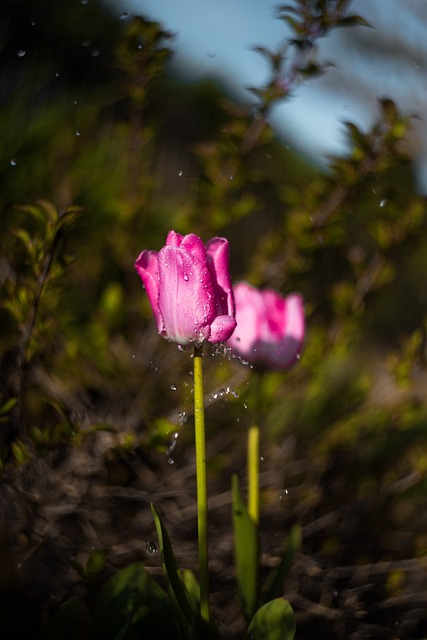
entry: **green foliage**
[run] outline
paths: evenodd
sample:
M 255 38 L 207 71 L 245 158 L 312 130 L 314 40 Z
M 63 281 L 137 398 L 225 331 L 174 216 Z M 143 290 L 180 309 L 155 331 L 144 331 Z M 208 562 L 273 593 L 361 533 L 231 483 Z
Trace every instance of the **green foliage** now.
M 352 0 L 340 0 L 332 3 L 325 0 L 297 0 L 294 6 L 290 5 L 282 5 L 278 7 L 278 18 L 290 26 L 295 35 L 293 42 L 301 49 L 311 45 L 316 38 L 326 36 L 333 29 L 337 27 L 369 26 L 366 20 L 362 17 L 358 15 L 347 15 L 347 10 Z
M 157 633 L 166 637 L 178 638 L 170 605 L 163 591 L 149 575 L 141 563 L 133 564 L 118 572 L 109 580 L 100 594 L 95 607 L 93 621 L 93 637 L 100 640 L 114 640 L 120 636 L 133 639 L 150 636 Z
M 182 576 L 175 558 L 168 534 L 161 519 L 152 504 L 151 509 L 154 519 L 159 540 L 163 570 L 166 585 L 174 611 L 175 617 L 183 639 L 196 640 L 204 638 L 213 640 L 218 637 L 216 629 L 202 618 L 199 611 L 199 602 L 200 594 L 195 584 L 195 579 L 187 572 Z
M 289 602 L 279 598 L 268 602 L 258 609 L 249 627 L 245 638 L 248 640 L 293 640 L 296 626 L 294 613 Z

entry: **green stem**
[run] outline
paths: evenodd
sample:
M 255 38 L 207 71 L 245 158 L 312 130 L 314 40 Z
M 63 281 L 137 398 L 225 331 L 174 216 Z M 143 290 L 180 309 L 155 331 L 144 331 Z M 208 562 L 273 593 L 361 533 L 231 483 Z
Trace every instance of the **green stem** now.
M 259 441 L 260 435 L 258 426 L 251 426 L 248 432 L 247 446 L 248 476 L 248 512 L 254 523 L 258 524 L 259 518 Z
M 198 531 L 199 565 L 200 597 L 200 606 L 201 616 L 205 619 L 209 621 L 210 616 L 209 609 L 209 586 L 208 563 L 207 518 L 207 490 L 206 467 L 205 427 L 204 414 L 204 397 L 202 363 L 202 349 L 195 346 L 194 353 L 194 399 L 195 433 L 196 467 L 197 489 Z

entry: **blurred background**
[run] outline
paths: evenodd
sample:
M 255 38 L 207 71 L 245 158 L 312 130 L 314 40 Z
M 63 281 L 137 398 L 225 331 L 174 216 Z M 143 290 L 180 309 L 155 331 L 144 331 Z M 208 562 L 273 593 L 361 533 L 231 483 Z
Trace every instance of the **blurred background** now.
M 264 2 L 98 2 L 94 0 L 4 0 L 0 9 L 0 287 L 0 434 L 2 555 L 17 562 L 1 575 L 1 588 L 9 595 L 2 615 L 11 637 L 34 637 L 61 601 L 74 592 L 90 601 L 104 576 L 139 558 L 159 577 L 160 557 L 148 551 L 155 536 L 149 505 L 152 500 L 162 509 L 182 566 L 195 566 L 196 523 L 193 450 L 191 356 L 158 337 L 146 295 L 133 266 L 142 249 L 161 249 L 168 231 L 195 232 L 205 240 L 219 234 L 230 240 L 232 279 L 304 294 L 308 331 L 301 360 L 290 371 L 258 373 L 218 347 L 205 352 L 214 609 L 224 622 L 225 637 L 239 638 L 238 604 L 233 596 L 233 549 L 230 520 L 230 474 L 238 472 L 245 487 L 246 431 L 256 417 L 262 429 L 262 499 L 261 538 L 264 572 L 277 561 L 283 541 L 294 522 L 302 525 L 302 544 L 283 591 L 297 612 L 298 638 L 424 638 L 426 634 L 426 452 L 425 339 L 427 295 L 425 125 L 426 8 L 420 3 L 400 0 L 321 3 L 318 13 L 302 13 L 303 3 L 292 3 L 296 14 Z M 22 603 L 35 614 L 17 622 Z
M 350 120 L 365 129 L 371 126 L 377 115 L 376 101 L 380 97 L 391 97 L 403 112 L 418 116 L 413 133 L 408 144 L 417 169 L 417 186 L 424 194 L 426 189 L 425 167 L 426 163 L 425 84 L 423 80 L 427 53 L 425 41 L 425 32 L 427 20 L 426 7 L 418 1 L 388 0 L 386 4 L 376 0 L 353 0 L 350 6 L 351 12 L 362 16 L 372 25 L 370 29 L 337 30 L 317 43 L 318 54 L 323 61 L 332 63 L 327 74 L 299 88 L 286 103 L 276 105 L 270 120 L 279 138 L 323 167 L 328 165 L 328 156 L 349 150 L 343 122 Z M 252 51 L 255 46 L 283 45 L 291 36 L 290 28 L 276 19 L 280 3 L 237 0 L 231 3 L 224 1 L 215 3 L 190 0 L 179 3 L 169 0 L 159 3 L 154 0 L 132 0 L 117 2 L 112 1 L 106 5 L 116 12 L 129 10 L 160 21 L 177 36 L 173 66 L 175 72 L 186 78 L 214 77 L 236 98 L 246 101 L 250 98 L 246 89 L 265 81 L 267 71 L 265 62 Z

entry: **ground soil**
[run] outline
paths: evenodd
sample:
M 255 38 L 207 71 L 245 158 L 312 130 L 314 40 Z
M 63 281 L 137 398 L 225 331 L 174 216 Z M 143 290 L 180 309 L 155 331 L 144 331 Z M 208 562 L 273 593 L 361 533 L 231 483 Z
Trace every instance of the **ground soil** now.
M 93 550 L 108 549 L 108 555 L 100 580 L 105 579 L 118 569 L 136 561 L 143 561 L 151 575 L 162 584 L 161 565 L 150 504 L 154 503 L 168 530 L 180 566 L 192 569 L 197 574 L 197 532 L 194 461 L 191 443 L 176 446 L 173 459 L 155 451 L 134 450 L 117 460 L 110 454 L 115 440 L 107 433 L 98 433 L 81 443 L 34 459 L 25 465 L 8 469 L 3 478 L 1 489 L 2 561 L 1 588 L 14 585 L 42 625 L 62 601 L 74 593 L 91 603 L 96 587 L 82 583 L 75 562 L 84 565 Z M 393 540 L 384 551 L 381 521 L 372 526 L 372 519 L 392 497 L 383 494 L 338 504 L 344 489 L 333 481 L 333 469 L 314 469 L 316 465 L 294 455 L 292 439 L 286 437 L 282 443 L 266 446 L 261 467 L 262 502 L 261 533 L 261 579 L 278 563 L 283 545 L 292 524 L 299 521 L 303 527 L 303 541 L 284 583 L 283 594 L 291 603 L 297 615 L 297 640 L 413 639 L 427 637 L 427 569 L 425 560 L 403 556 L 409 534 L 403 522 L 400 531 L 388 532 Z M 239 640 L 245 628 L 236 592 L 231 521 L 230 474 L 237 473 L 241 476 L 243 489 L 245 472 L 236 442 L 227 442 L 224 434 L 208 441 L 208 457 L 212 462 L 228 446 L 236 448 L 225 469 L 217 470 L 211 462 L 209 474 L 209 526 L 212 611 L 225 640 Z M 27 635 L 25 640 L 35 640 L 38 635 Z

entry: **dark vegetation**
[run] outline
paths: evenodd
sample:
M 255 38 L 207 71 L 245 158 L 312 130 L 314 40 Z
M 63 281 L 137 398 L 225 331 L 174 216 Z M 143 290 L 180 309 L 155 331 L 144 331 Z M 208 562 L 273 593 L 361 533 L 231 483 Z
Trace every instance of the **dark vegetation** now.
M 270 106 L 322 69 L 303 57 L 308 46 L 304 23 L 294 22 L 295 41 L 286 61 L 264 49 L 272 68 L 271 84 L 258 90 L 258 110 L 231 101 L 213 81 L 186 84 L 167 73 L 174 39 L 157 24 L 109 15 L 97 2 L 6 0 L 1 6 L 0 117 L 2 140 L 0 155 L 0 468 L 0 638 L 10 640 L 41 638 L 59 605 L 75 595 L 82 638 L 90 637 L 84 617 L 94 612 L 96 637 L 109 638 L 114 625 L 97 599 L 108 577 L 135 562 L 143 562 L 158 585 L 163 583 L 150 505 L 153 501 L 167 525 L 180 566 L 197 571 L 196 522 L 190 354 L 160 339 L 132 263 L 143 248 L 160 249 L 168 231 L 195 232 L 205 240 L 217 234 L 230 239 L 233 279 L 305 295 L 308 332 L 302 360 L 289 373 L 259 375 L 221 350 L 205 351 L 213 610 L 224 638 L 241 638 L 243 627 L 235 590 L 230 505 L 230 475 L 237 472 L 245 486 L 246 431 L 256 415 L 262 430 L 262 575 L 277 563 L 283 543 L 295 522 L 302 526 L 302 543 L 287 574 L 283 592 L 296 612 L 298 639 L 427 638 L 426 554 L 427 472 L 427 409 L 425 391 L 426 205 L 413 187 L 411 162 L 402 143 L 411 123 L 388 98 L 379 100 L 377 124 L 367 133 L 347 124 L 353 147 L 347 157 L 334 159 L 326 176 L 277 141 L 267 122 Z M 287 63 L 292 73 L 293 87 L 278 83 Z M 316 38 L 328 29 L 321 21 Z

